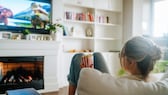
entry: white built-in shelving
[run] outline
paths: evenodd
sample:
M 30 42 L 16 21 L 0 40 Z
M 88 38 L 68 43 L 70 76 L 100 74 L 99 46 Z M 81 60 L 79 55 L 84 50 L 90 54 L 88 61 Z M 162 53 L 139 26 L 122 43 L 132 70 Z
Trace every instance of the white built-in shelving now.
M 63 36 L 63 41 L 64 49 L 63 49 L 65 52 L 71 50 L 82 50 L 82 49 L 86 50 L 90 50 L 94 52 L 107 52 L 116 51 L 120 50 L 122 42 L 122 0 L 64 0 L 63 3 L 63 23 L 65 27 L 66 31 L 66 35 Z M 91 36 L 87 36 L 87 30 L 90 34 L 91 31 Z

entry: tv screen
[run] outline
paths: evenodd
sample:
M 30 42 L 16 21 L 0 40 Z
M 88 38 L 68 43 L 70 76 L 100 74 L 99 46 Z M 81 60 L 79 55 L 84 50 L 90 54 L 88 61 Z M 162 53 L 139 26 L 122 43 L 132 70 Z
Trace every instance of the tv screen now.
M 45 28 L 48 23 L 50 23 L 51 19 L 51 0 L 0 0 L 0 30 L 7 30 L 18 31 L 22 31 L 24 29 L 29 29 L 36 32 L 40 32 L 41 31 L 46 32 Z

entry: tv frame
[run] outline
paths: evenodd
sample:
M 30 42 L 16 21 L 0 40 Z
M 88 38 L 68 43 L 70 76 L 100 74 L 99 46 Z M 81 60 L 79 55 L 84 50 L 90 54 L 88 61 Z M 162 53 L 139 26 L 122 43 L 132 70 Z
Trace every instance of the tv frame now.
M 10 26 L 0 25 L 0 32 L 5 32 L 3 31 L 7 32 L 18 33 L 22 33 L 22 30 L 23 32 L 26 28 L 27 29 L 31 31 L 31 33 L 38 34 L 50 34 L 50 31 L 45 29 L 40 29 L 30 28 L 24 27 Z M 50 16 L 51 16 L 49 20 L 50 20 L 50 23 L 52 23 L 52 17 L 53 5 L 52 0 L 48 0 L 50 3 L 51 7 L 50 12 Z M 46 0 L 31 0 L 34 1 L 43 2 L 44 1 L 45 3 Z

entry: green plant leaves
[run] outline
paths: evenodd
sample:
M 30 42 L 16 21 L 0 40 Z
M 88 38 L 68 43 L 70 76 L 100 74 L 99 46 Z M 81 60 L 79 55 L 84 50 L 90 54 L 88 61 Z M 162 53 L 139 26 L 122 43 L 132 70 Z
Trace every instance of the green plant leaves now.
M 168 67 L 168 60 L 166 61 L 167 60 L 163 60 L 161 61 L 157 61 L 152 72 L 154 73 L 158 73 L 165 72 Z

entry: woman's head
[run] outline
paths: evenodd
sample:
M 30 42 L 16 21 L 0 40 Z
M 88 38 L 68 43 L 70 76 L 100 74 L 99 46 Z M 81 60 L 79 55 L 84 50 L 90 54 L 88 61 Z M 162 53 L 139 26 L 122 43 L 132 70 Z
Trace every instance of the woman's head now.
M 138 37 L 134 37 L 126 42 L 124 46 L 121 51 L 121 59 L 126 61 L 121 61 L 122 67 L 126 70 L 133 74 L 134 74 L 134 72 L 135 71 L 136 71 L 135 74 L 137 74 L 137 73 L 141 75 L 145 78 L 147 77 L 150 71 L 152 71 L 156 60 L 159 60 L 161 57 L 161 51 L 160 49 L 155 43 L 148 39 L 143 37 L 137 36 Z M 132 73 L 131 71 L 132 71 L 133 71 Z M 131 66 L 133 67 L 130 67 Z

